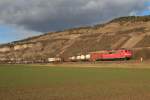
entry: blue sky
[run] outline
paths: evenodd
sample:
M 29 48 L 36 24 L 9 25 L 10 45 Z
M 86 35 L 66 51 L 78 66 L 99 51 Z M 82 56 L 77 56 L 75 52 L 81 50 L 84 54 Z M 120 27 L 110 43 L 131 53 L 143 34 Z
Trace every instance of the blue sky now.
M 0 25 L 0 44 L 6 43 L 18 40 L 24 39 L 31 36 L 37 35 L 41 34 L 38 32 L 30 31 L 26 31 L 26 30 L 11 26 L 12 25 L 8 26 L 10 25 Z
M 143 16 L 146 15 L 150 15 L 150 2 L 146 2 L 145 5 L 146 6 L 149 8 L 144 10 L 140 12 L 139 11 L 137 15 Z
M 4 43 L 10 41 L 16 40 L 16 36 L 13 36 L 13 34 L 9 34 L 16 31 L 17 30 L 13 29 L 10 27 L 4 25 L 0 25 L 0 42 Z
M 104 22 L 119 16 L 127 16 L 131 14 L 129 13 L 134 13 L 135 10 L 135 15 L 143 16 L 146 15 L 150 15 L 150 2 L 145 2 L 149 0 L 125 0 L 121 2 L 118 0 L 87 0 L 77 0 L 68 2 L 68 0 L 62 0 L 60 3 L 60 0 L 32 0 L 28 2 L 25 1 L 27 0 L 3 0 L 1 1 L 0 2 L 0 44 L 18 40 L 26 38 L 31 36 L 38 35 L 45 32 L 52 31 L 58 31 L 66 28 L 77 27 L 83 25 L 91 25 Z M 67 6 L 66 4 L 67 1 Z

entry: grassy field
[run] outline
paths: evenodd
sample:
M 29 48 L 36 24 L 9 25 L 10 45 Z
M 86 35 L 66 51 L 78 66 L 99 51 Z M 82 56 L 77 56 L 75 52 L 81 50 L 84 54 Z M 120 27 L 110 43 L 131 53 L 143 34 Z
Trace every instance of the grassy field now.
M 148 68 L 149 64 L 104 64 L 98 65 L 92 65 L 95 67 L 92 67 L 84 68 L 85 65 L 81 65 L 84 67 L 79 67 L 79 65 L 77 65 L 78 67 L 73 66 L 69 65 L 55 65 L 48 67 L 50 66 L 40 65 L 0 65 L 0 100 L 150 100 L 150 69 Z M 129 68 L 132 67 L 133 65 L 133 68 Z M 141 67 L 140 69 L 138 68 Z

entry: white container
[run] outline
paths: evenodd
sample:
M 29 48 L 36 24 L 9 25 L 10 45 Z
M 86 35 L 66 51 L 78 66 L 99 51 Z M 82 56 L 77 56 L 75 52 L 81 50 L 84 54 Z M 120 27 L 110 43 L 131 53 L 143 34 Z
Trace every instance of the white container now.
M 74 55 L 72 58 L 71 56 L 71 60 L 75 60 L 76 58 Z
M 55 62 L 57 60 L 54 58 L 48 58 L 48 61 L 51 62 Z
M 85 55 L 81 55 L 81 60 L 85 60 L 86 58 L 86 56 Z
M 51 62 L 57 62 L 61 61 L 61 58 L 48 58 L 48 61 Z
M 81 60 L 81 56 L 77 56 L 76 58 L 77 60 Z
M 88 54 L 85 56 L 86 60 L 88 60 L 92 57 L 90 56 L 92 55 Z

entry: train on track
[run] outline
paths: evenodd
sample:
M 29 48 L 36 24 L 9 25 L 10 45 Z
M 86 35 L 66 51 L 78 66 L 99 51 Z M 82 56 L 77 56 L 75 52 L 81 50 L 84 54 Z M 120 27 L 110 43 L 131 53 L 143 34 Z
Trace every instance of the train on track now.
M 93 62 L 98 61 L 105 61 L 110 60 L 108 61 L 119 60 L 128 60 L 132 58 L 133 54 L 132 50 L 124 49 L 119 49 L 117 50 L 105 50 L 93 52 L 91 52 L 87 54 L 83 54 L 69 57 L 66 59 L 60 58 L 62 57 L 52 58 L 48 58 L 48 62 L 58 62 L 67 61 L 71 62 L 84 61 L 89 61 Z

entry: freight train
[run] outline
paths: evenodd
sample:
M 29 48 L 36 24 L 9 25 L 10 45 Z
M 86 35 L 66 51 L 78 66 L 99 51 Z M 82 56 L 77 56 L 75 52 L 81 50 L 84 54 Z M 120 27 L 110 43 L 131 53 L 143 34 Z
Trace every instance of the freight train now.
M 69 57 L 66 61 L 75 62 L 78 61 L 92 61 L 90 62 L 98 61 L 111 60 L 109 61 L 116 60 L 128 60 L 132 58 L 133 54 L 131 50 L 123 49 L 120 49 L 116 50 L 106 50 L 94 52 L 87 53 L 89 54 L 75 56 Z M 64 59 L 62 58 L 55 58 L 57 59 L 53 58 L 49 58 L 49 62 L 58 62 L 65 61 Z

